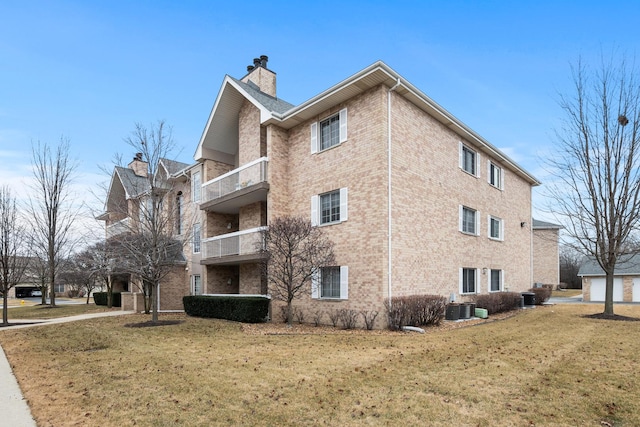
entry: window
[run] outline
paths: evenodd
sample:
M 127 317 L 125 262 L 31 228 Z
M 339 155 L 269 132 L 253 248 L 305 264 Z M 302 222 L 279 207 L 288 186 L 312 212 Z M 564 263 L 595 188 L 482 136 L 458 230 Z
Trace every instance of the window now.
M 347 188 L 341 188 L 341 189 L 322 194 L 311 198 L 311 216 L 312 225 L 337 223 L 346 221 L 348 217 L 348 210 L 347 206 L 348 194 Z
M 460 142 L 460 167 L 465 171 L 475 176 L 477 175 L 477 160 L 478 156 L 476 152 Z
M 477 269 L 473 268 L 462 268 L 460 271 L 460 293 L 463 294 L 476 293 L 476 281 Z
M 176 234 L 181 235 L 183 231 L 182 217 L 183 203 L 183 197 L 182 192 L 178 192 L 175 202 L 176 206 L 175 210 L 176 216 Z
M 489 161 L 488 174 L 488 178 L 490 185 L 491 185 L 499 189 L 503 189 L 503 179 L 502 168 L 494 164 L 493 162 Z
M 195 223 L 193 227 L 193 253 L 200 253 L 201 249 L 201 236 L 200 223 Z
M 502 285 L 503 277 L 502 270 L 500 270 L 492 269 L 490 272 L 490 276 L 489 281 L 490 279 L 489 291 L 492 292 L 497 292 L 502 290 Z
M 477 211 L 473 209 L 463 206 L 461 206 L 460 211 L 460 231 L 467 234 L 478 235 Z
M 489 222 L 488 226 L 489 230 L 489 238 L 497 240 L 503 240 L 503 223 L 502 219 L 493 216 L 489 216 Z
M 329 299 L 348 299 L 348 266 L 333 266 L 329 267 L 322 267 L 312 282 L 312 298 Z
M 64 284 L 54 284 L 54 291 L 57 295 L 57 293 L 61 293 L 65 292 L 65 288 Z
M 202 289 L 201 276 L 199 275 L 193 275 L 191 276 L 192 280 L 192 295 L 202 295 Z
M 347 109 L 343 109 L 338 113 L 319 122 L 315 122 L 311 124 L 311 153 L 314 153 L 325 150 L 344 142 L 347 140 Z
M 202 183 L 201 182 L 201 175 L 200 171 L 197 171 L 192 173 L 192 198 L 193 202 L 200 202 L 201 198 Z

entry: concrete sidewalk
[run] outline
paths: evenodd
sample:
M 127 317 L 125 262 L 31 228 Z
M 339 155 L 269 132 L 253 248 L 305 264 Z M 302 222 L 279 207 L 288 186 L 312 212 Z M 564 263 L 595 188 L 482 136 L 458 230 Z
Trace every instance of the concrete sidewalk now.
M 15 427 L 38 427 L 23 396 L 21 390 L 2 347 L 0 345 L 0 425 Z M 0 332 L 11 329 L 34 327 L 51 324 L 58 324 L 101 317 L 116 316 L 135 313 L 131 311 L 110 311 L 112 312 L 97 313 L 44 320 L 12 321 L 14 325 L 0 328 Z

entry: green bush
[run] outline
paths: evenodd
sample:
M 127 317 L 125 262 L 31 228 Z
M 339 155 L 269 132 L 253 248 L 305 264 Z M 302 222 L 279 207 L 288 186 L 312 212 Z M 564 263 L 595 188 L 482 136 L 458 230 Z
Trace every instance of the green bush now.
M 183 296 L 184 311 L 190 316 L 209 318 L 216 318 L 248 323 L 258 323 L 266 321 L 268 317 L 270 299 L 263 297 L 205 296 Z
M 529 289 L 529 292 L 531 292 L 535 293 L 535 304 L 537 305 L 541 305 L 545 302 L 550 298 L 552 293 L 552 289 L 549 287 L 542 287 L 538 288 L 533 288 Z
M 390 330 L 399 330 L 404 326 L 418 326 L 439 325 L 444 318 L 447 299 L 445 297 L 436 295 L 412 295 L 414 296 L 393 297 L 390 304 L 386 300 L 385 305 L 387 311 L 389 326 Z
M 486 309 L 489 315 L 516 309 L 520 307 L 521 295 L 520 293 L 512 292 L 497 292 L 495 293 L 481 294 L 476 296 L 474 299 L 476 303 L 476 307 Z
M 93 292 L 94 303 L 97 305 L 107 306 L 108 299 L 107 298 L 107 292 Z M 112 292 L 112 307 L 121 307 L 121 292 Z

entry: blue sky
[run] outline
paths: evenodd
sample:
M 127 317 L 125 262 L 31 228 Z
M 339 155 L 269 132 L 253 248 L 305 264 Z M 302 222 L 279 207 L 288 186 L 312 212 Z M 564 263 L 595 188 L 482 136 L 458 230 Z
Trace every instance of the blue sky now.
M 72 157 L 78 160 L 80 176 L 76 190 L 81 192 L 106 178 L 97 165 L 109 166 L 116 152 L 128 159 L 133 153 L 123 141 L 137 122 L 149 124 L 162 119 L 172 126 L 175 142 L 182 148 L 175 159 L 190 163 L 225 73 L 240 79 L 255 56 L 269 55 L 269 68 L 277 73 L 279 97 L 296 105 L 380 59 L 544 182 L 547 177 L 541 165 L 553 145 L 553 131 L 562 115 L 557 103 L 557 94 L 570 92 L 570 65 L 579 57 L 596 64 L 601 52 L 635 55 L 638 40 L 637 19 L 640 14 L 640 2 L 566 1 L 331 1 L 315 2 L 261 1 L 223 2 L 207 1 L 57 1 L 3 0 L 0 4 L 0 184 L 8 183 L 18 189 L 30 174 L 30 145 L 37 140 L 55 145 L 62 136 L 71 140 Z M 539 188 L 533 201 L 537 216 L 542 203 Z

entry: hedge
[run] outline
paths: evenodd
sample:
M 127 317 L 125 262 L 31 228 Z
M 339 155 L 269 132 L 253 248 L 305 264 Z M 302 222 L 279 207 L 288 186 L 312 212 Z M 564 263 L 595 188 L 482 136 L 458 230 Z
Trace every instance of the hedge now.
M 529 289 L 529 292 L 531 292 L 535 293 L 535 304 L 537 305 L 541 305 L 545 302 L 551 297 L 552 293 L 552 289 L 548 287 L 542 287 L 538 288 L 533 288 Z
M 262 297 L 206 296 L 183 296 L 184 311 L 190 316 L 209 318 L 216 318 L 248 323 L 258 323 L 266 321 L 268 318 L 270 298 Z
M 521 295 L 520 293 L 510 292 L 494 292 L 496 293 L 482 294 L 478 295 L 474 298 L 476 303 L 477 308 L 483 308 L 488 310 L 488 314 L 493 314 L 513 310 L 520 307 Z
M 447 299 L 445 297 L 437 295 L 412 295 L 414 296 L 392 297 L 391 302 L 385 301 L 385 306 L 387 311 L 389 326 L 390 330 L 400 330 L 404 326 L 418 326 L 439 325 L 444 318 Z
M 108 299 L 107 298 L 107 292 L 93 292 L 94 303 L 97 305 L 107 306 Z M 121 292 L 112 292 L 112 307 L 121 307 Z

